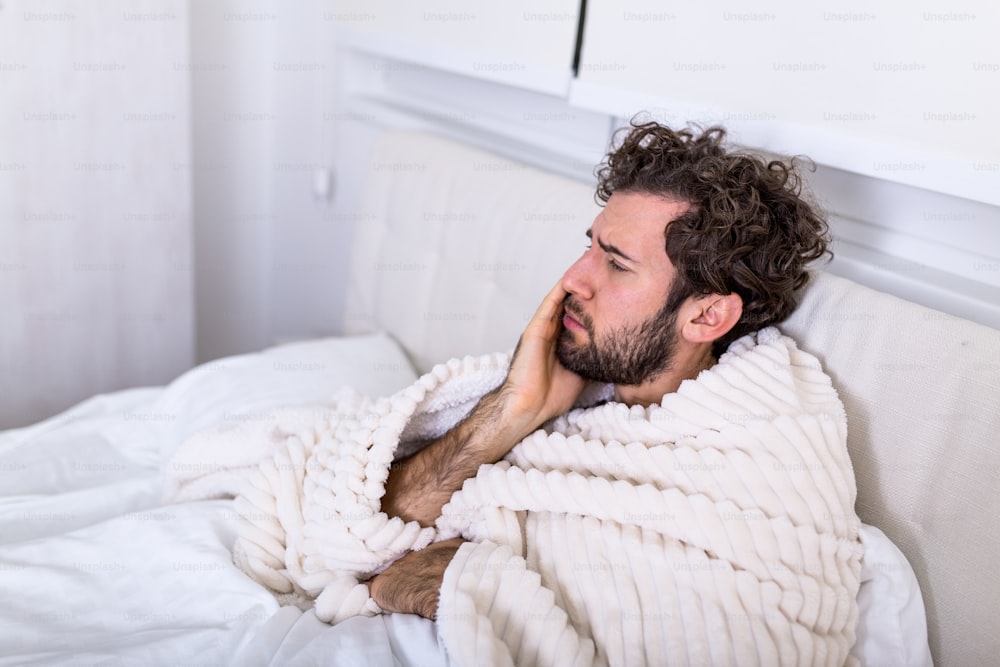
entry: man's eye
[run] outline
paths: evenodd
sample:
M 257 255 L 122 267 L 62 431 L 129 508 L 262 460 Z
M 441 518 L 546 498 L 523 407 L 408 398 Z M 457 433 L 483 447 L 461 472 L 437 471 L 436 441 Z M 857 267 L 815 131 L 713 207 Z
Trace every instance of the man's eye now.
M 608 262 L 612 269 L 619 272 L 626 272 L 629 270 L 612 258 L 608 258 Z
M 619 272 L 627 272 L 630 270 L 618 262 L 611 256 L 608 256 L 607 261 L 612 270 Z M 586 251 L 589 251 L 593 247 L 592 243 L 588 243 L 585 248 Z

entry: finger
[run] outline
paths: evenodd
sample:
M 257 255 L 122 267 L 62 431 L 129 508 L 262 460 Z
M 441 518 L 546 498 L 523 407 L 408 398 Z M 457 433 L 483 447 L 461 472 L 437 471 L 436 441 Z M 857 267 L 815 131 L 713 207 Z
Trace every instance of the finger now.
M 536 317 L 540 316 L 546 319 L 558 318 L 562 311 L 563 303 L 567 295 L 560 279 L 545 297 L 536 312 Z
M 567 293 L 563 288 L 560 280 L 543 299 L 532 319 L 531 323 L 542 328 L 544 334 L 551 337 L 558 328 L 563 314 L 563 303 Z

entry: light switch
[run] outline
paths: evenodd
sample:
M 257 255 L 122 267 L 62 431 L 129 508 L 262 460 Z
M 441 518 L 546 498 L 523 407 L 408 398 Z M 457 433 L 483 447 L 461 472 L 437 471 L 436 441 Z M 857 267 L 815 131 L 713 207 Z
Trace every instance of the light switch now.
M 322 167 L 314 170 L 313 175 L 313 194 L 317 203 L 325 206 L 329 204 L 331 200 L 332 188 L 332 171 L 328 168 Z

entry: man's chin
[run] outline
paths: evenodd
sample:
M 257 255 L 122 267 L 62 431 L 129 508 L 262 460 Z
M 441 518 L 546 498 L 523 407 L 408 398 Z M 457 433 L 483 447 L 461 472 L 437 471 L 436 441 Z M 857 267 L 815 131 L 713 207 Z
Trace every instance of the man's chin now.
M 564 357 L 568 359 L 579 356 L 589 343 L 586 333 L 582 332 L 575 332 L 563 328 L 556 342 L 556 354 L 561 362 Z
M 574 342 L 561 337 L 557 345 L 556 354 L 558 360 L 562 366 L 586 380 L 601 383 L 609 382 L 601 373 L 596 372 L 596 367 L 592 360 L 586 357 L 585 346 L 578 345 Z

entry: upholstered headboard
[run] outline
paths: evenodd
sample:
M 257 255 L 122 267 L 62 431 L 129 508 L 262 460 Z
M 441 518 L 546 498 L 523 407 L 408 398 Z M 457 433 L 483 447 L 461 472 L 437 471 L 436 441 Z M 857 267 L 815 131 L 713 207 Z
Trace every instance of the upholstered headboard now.
M 841 396 L 848 415 L 848 443 L 858 485 L 857 512 L 864 521 L 882 529 L 906 555 L 918 576 L 927 610 L 929 639 L 937 665 L 993 664 L 1000 649 L 998 613 L 1000 578 L 995 575 L 1000 551 L 1000 367 L 1000 331 L 943 314 L 826 274 L 820 274 L 803 296 L 800 307 L 782 328 L 823 362 Z
M 849 446 L 858 481 L 858 513 L 864 521 L 882 529 L 906 554 L 918 577 L 927 610 L 929 639 L 936 663 L 946 665 L 989 664 L 1000 654 L 1000 579 L 996 575 L 1000 539 L 1000 332 L 911 304 L 820 271 L 804 293 L 800 308 L 782 328 L 824 362 L 848 410 Z M 421 370 L 450 357 L 512 348 L 538 302 L 587 244 L 584 234 L 597 211 L 592 187 L 433 136 L 394 131 L 383 136 L 376 147 L 355 239 L 344 329 L 347 333 L 383 329 L 399 340 Z
M 589 243 L 584 234 L 599 211 L 592 187 L 443 139 L 420 133 L 390 132 L 382 136 L 375 150 L 353 247 L 351 273 L 344 322 L 345 332 L 385 329 L 400 341 L 420 370 L 453 356 L 511 349 L 541 299 Z

